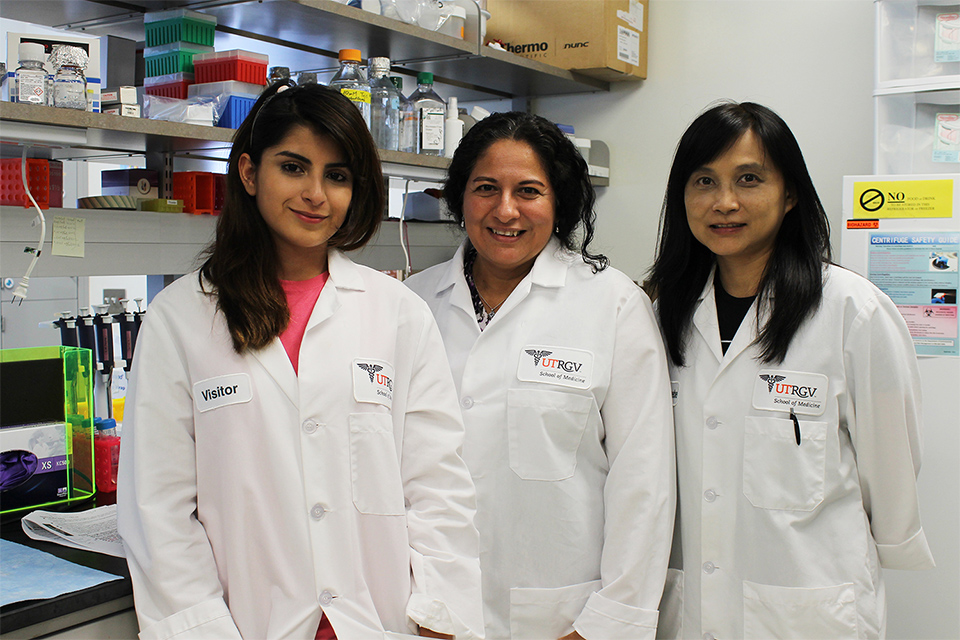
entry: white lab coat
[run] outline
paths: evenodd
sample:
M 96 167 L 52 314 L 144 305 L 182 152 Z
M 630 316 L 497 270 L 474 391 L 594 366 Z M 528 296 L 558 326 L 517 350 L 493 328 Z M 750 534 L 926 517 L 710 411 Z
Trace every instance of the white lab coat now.
M 826 266 L 822 305 L 799 329 L 782 364 L 764 364 L 757 359 L 755 305 L 748 312 L 725 355 L 721 351 L 712 275 L 703 290 L 688 338 L 685 367 L 671 370 L 675 386 L 682 572 L 671 570 L 662 610 L 662 636 L 678 635 L 685 638 L 875 638 L 884 636 L 886 612 L 881 568 L 924 569 L 934 566 L 918 514 L 916 477 L 920 464 L 920 379 L 913 345 L 905 323 L 892 302 L 867 280 L 840 267 Z M 798 420 L 802 443 L 798 447 L 791 406 Z
M 595 275 L 578 255 L 563 250 L 553 239 L 483 332 L 479 328 L 463 272 L 463 246 L 450 261 L 405 281 L 427 301 L 437 318 L 459 393 L 466 429 L 464 457 L 476 483 L 487 638 L 559 638 L 575 629 L 587 639 L 630 639 L 654 637 L 670 547 L 675 505 L 675 460 L 666 357 L 648 297 L 622 273 L 610 268 Z
M 118 500 L 120 533 L 127 551 L 142 639 L 151 638 L 313 638 L 323 610 L 342 640 L 415 632 L 414 623 L 469 639 L 482 633 L 474 488 L 459 453 L 464 432 L 439 333 L 425 304 L 396 281 L 330 251 L 329 275 L 303 336 L 297 377 L 279 339 L 260 351 L 237 356 L 214 296 L 201 293 L 196 273 L 184 277 L 159 294 L 151 304 L 139 337 L 122 447 Z

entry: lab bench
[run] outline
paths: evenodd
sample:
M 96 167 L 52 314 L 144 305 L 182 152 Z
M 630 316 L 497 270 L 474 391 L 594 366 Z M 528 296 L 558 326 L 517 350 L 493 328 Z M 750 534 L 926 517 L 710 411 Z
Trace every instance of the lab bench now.
M 125 559 L 31 539 L 23 531 L 19 517 L 8 514 L 0 525 L 0 536 L 5 540 L 28 546 L 80 565 L 122 577 L 123 578 L 47 599 L 14 602 L 0 607 L 0 638 L 7 640 L 34 638 L 117 640 L 135 640 L 139 631 L 133 606 L 132 584 Z M 116 496 L 98 494 L 94 501 L 78 506 L 75 511 L 113 503 Z

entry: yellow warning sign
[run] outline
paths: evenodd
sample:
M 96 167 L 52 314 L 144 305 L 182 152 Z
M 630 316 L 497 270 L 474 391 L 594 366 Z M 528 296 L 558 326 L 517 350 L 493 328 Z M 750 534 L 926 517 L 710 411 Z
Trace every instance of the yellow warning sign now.
M 953 180 L 935 180 L 873 181 L 855 182 L 853 197 L 853 218 L 858 219 L 901 218 L 950 218 L 953 214 Z

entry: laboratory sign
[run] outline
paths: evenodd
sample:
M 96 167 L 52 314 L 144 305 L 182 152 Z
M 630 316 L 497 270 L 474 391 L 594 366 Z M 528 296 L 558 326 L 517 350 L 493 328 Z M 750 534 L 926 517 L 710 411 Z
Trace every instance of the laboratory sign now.
M 853 205 L 853 218 L 858 219 L 901 218 L 951 218 L 953 213 L 953 180 L 938 180 L 866 181 L 854 182 Z

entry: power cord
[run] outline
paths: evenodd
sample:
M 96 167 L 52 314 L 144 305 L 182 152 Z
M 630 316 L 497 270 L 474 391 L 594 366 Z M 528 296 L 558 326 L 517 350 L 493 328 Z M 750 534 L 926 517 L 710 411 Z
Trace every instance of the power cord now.
M 24 253 L 33 253 L 33 258 L 24 275 L 12 294 L 18 306 L 27 298 L 27 293 L 29 285 L 29 279 L 41 253 L 45 237 L 46 222 L 42 211 L 33 196 L 28 186 L 27 173 L 27 147 L 23 146 L 21 165 L 21 176 L 24 189 L 27 196 L 37 212 L 40 225 L 40 236 L 37 248 L 25 247 Z M 37 220 L 36 218 L 31 226 L 36 226 Z

